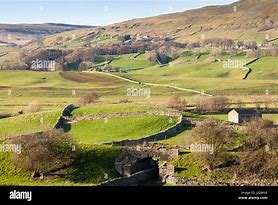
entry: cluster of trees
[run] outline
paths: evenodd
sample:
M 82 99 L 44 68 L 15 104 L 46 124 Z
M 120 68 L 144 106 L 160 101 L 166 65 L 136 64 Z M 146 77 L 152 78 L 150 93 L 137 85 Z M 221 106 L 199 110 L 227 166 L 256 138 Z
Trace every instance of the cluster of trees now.
M 194 98 L 195 110 L 196 111 L 202 113 L 206 113 L 221 112 L 226 110 L 228 106 L 229 101 L 227 97 L 221 96 L 205 97 L 207 96 L 199 96 Z
M 49 65 L 50 66 L 56 70 L 63 70 L 64 66 L 64 60 L 65 56 L 70 52 L 66 51 L 57 49 L 39 49 L 35 50 L 29 51 L 24 50 L 20 52 L 20 60 L 24 65 L 21 67 L 26 69 L 43 70 L 47 70 Z M 34 68 L 33 64 L 34 65 L 36 66 Z
M 32 62 L 33 61 L 38 59 L 43 60 L 50 60 L 63 61 L 64 57 L 66 56 L 68 52 L 66 51 L 61 50 L 57 49 L 36 49 L 38 50 L 26 51 L 22 51 L 20 54 L 20 60 L 29 66 L 31 66 Z
M 235 43 L 234 42 L 232 39 L 228 39 L 214 38 L 209 38 L 211 39 L 207 39 L 203 40 L 202 44 L 205 46 L 214 47 L 219 47 L 224 49 L 228 49 L 233 47 Z
M 214 96 L 210 97 L 204 96 L 198 96 L 194 98 L 194 104 L 195 108 L 194 110 L 199 113 L 213 113 L 222 112 L 227 110 L 229 105 L 229 100 L 227 97 L 221 96 Z M 179 110 L 184 111 L 188 109 L 186 100 L 181 98 L 180 95 L 176 94 L 169 99 L 167 106 L 170 108 L 173 108 Z
M 105 45 L 88 48 L 83 48 L 72 50 L 48 49 L 38 49 L 34 51 L 22 51 L 20 54 L 20 59 L 23 64 L 22 66 L 9 68 L 10 69 L 23 69 L 21 70 L 29 69 L 34 61 L 38 60 L 45 61 L 55 61 L 56 65 L 59 70 L 63 70 L 66 65 L 71 63 L 80 62 L 90 62 L 97 63 L 111 60 L 111 55 L 117 55 L 133 53 L 138 53 L 148 51 L 153 51 L 154 55 L 148 59 L 153 60 L 157 60 L 157 59 L 163 63 L 169 62 L 170 58 L 169 56 L 177 57 L 177 49 L 186 47 L 186 44 L 178 43 L 168 39 L 167 40 L 153 41 L 134 41 L 124 42 L 131 37 L 130 35 L 126 35 L 121 38 L 122 42 L 115 43 L 111 45 Z
M 240 163 L 239 171 L 239 175 L 244 175 L 248 176 L 249 175 L 257 177 L 274 179 L 277 180 L 278 176 L 278 160 L 277 162 L 278 156 L 278 151 L 277 153 L 278 145 L 278 130 L 273 127 L 273 121 L 265 120 L 260 118 L 256 118 L 250 121 L 245 124 L 245 135 L 246 135 L 244 147 L 246 148 L 246 152 L 242 155 Z
M 181 98 L 180 95 L 176 94 L 172 96 L 169 101 L 167 106 L 170 108 L 176 109 L 182 111 L 186 111 L 187 109 L 187 104 L 186 100 Z
M 256 50 L 247 54 L 247 57 L 254 58 L 260 57 L 264 57 L 269 56 L 278 57 L 278 49 L 276 48 L 277 49 L 272 49 L 262 50 L 258 49 L 260 50 Z
M 26 70 L 30 68 L 26 65 L 7 65 L 5 66 L 0 66 L 0 70 Z
M 231 173 L 236 173 L 238 178 L 245 179 L 268 179 L 277 180 L 278 176 L 278 160 L 277 162 L 278 154 L 277 150 L 278 148 L 278 130 L 273 127 L 273 122 L 259 118 L 254 118 L 254 119 L 245 123 L 242 130 L 238 133 L 228 124 L 218 120 L 208 119 L 197 125 L 192 131 L 192 135 L 197 143 L 208 144 L 213 145 L 213 153 L 205 152 L 193 152 L 194 155 L 207 169 L 212 170 L 223 167 L 230 168 Z M 241 148 L 239 154 L 236 155 L 232 154 L 232 150 L 236 147 Z M 241 136 L 241 145 L 238 145 L 238 137 Z
M 258 46 L 256 42 L 255 41 L 247 42 L 239 41 L 235 41 L 231 39 L 211 38 L 207 38 L 209 39 L 205 39 L 201 42 L 194 42 L 188 43 L 187 42 L 186 47 L 192 49 L 202 47 L 218 48 L 227 50 L 236 49 L 248 49 L 257 50 L 258 48 Z

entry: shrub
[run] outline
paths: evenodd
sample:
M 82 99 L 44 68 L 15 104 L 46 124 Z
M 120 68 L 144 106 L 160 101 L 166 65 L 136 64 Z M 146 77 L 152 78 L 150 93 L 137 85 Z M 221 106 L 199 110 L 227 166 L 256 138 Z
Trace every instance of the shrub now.
M 256 118 L 246 123 L 245 124 L 245 131 L 247 135 L 244 144 L 247 149 L 245 153 L 241 156 L 241 160 L 239 170 L 240 175 L 260 177 L 261 178 L 269 178 L 277 180 L 278 176 L 278 160 L 277 162 L 278 154 L 277 150 L 278 146 L 278 130 L 272 127 L 272 121 Z
M 230 157 L 226 152 L 230 149 L 233 144 L 233 140 L 235 133 L 233 129 L 222 122 L 221 121 L 209 119 L 204 121 L 196 126 L 192 131 L 192 136 L 198 143 L 203 144 L 213 145 L 213 153 L 206 152 L 194 153 L 197 158 L 210 170 L 211 170 L 224 163 L 232 159 Z
M 173 108 L 179 110 L 183 110 L 183 111 L 187 109 L 187 102 L 178 95 L 175 95 L 171 97 L 168 103 L 168 107 Z
M 78 68 L 78 70 L 82 72 L 83 71 L 88 69 L 88 64 L 84 62 L 80 63 L 80 64 Z
M 25 110 L 26 113 L 33 113 L 41 111 L 42 107 L 40 103 L 36 101 L 33 101 L 30 103 L 29 104 Z
M 194 99 L 195 106 L 196 108 L 194 109 L 198 112 L 204 113 L 209 112 L 219 112 L 223 111 L 227 108 L 228 102 L 228 98 L 227 98 L 223 96 L 217 96 L 209 97 L 199 96 Z
M 21 154 L 13 154 L 13 160 L 16 167 L 22 170 L 29 171 L 37 173 L 46 173 L 52 170 L 58 169 L 68 165 L 72 163 L 75 157 L 76 153 L 73 148 L 73 143 L 69 136 L 61 130 L 52 129 L 43 133 L 38 133 L 26 136 L 17 137 L 12 139 L 10 143 L 16 144 L 20 144 L 22 148 Z
M 96 92 L 91 92 L 90 94 L 83 96 L 79 98 L 77 104 L 81 106 L 84 106 L 88 104 L 94 103 L 98 101 L 100 97 Z
M 132 103 L 132 101 L 127 99 L 122 99 L 121 101 L 120 99 L 118 103 Z

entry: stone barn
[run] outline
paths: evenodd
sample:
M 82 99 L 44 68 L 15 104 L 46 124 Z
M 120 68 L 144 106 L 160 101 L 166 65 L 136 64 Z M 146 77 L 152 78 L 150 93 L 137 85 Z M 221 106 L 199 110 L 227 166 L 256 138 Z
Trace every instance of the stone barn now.
M 261 113 L 258 110 L 254 109 L 232 109 L 228 114 L 228 120 L 229 122 L 238 123 L 238 124 L 241 123 L 251 120 L 253 118 L 259 117 L 260 118 L 262 117 Z

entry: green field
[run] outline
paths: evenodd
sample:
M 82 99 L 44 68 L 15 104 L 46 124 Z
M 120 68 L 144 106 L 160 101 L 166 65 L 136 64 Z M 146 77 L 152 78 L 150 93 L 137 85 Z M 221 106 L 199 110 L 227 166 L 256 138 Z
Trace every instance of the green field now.
M 48 129 L 53 128 L 54 126 L 58 121 L 59 117 L 61 114 L 61 110 L 54 110 L 52 111 L 46 111 L 33 114 L 29 114 L 3 119 L 0 120 L 0 139 L 3 139 L 7 137 L 14 137 L 20 135 L 28 134 L 38 132 L 44 131 Z
M 137 139 L 142 138 L 147 136 L 164 130 L 170 127 L 176 123 L 177 119 L 170 118 L 165 116 L 137 116 L 135 117 L 113 118 L 105 120 L 81 121 L 76 123 L 71 126 L 69 133 L 77 142 L 85 144 L 95 144 L 102 143 L 106 142 L 119 141 L 127 139 Z
M 87 94 L 93 91 L 100 93 L 102 95 L 115 95 L 116 97 L 123 98 L 129 83 L 120 80 L 113 77 L 99 74 L 93 74 L 73 72 L 67 72 L 63 73 L 55 72 L 42 72 L 20 71 L 0 71 L 0 113 L 15 113 L 21 109 L 26 107 L 30 103 L 34 101 L 39 102 L 44 110 L 59 108 L 61 108 L 67 104 L 76 102 L 79 97 Z
M 81 150 L 76 161 L 68 168 L 64 171 L 68 174 L 61 177 L 57 177 L 49 176 L 45 175 L 42 179 L 31 179 L 31 173 L 23 170 L 17 169 L 12 162 L 12 157 L 10 153 L 0 153 L 0 185 L 42 186 L 93 186 L 97 184 L 116 177 L 119 177 L 119 175 L 115 169 L 114 164 L 115 159 L 119 154 L 122 149 L 118 147 L 100 146 L 86 146 L 82 146 L 80 150 Z
M 278 71 L 277 66 L 277 58 L 273 57 L 266 57 L 257 61 L 250 65 L 254 71 L 249 76 L 247 80 L 242 80 L 246 72 L 240 69 L 231 69 L 223 67 L 223 62 L 209 63 L 203 61 L 190 63 L 185 63 L 181 60 L 177 59 L 175 64 L 175 60 L 171 65 L 160 68 L 155 67 L 155 66 L 125 74 L 119 74 L 122 76 L 142 82 L 149 82 L 153 83 L 174 85 L 183 88 L 187 88 L 194 89 L 199 91 L 203 90 L 209 93 L 214 94 L 237 95 L 243 94 L 250 95 L 261 95 L 265 94 L 265 90 L 269 90 L 270 93 L 274 94 L 278 94 L 278 85 L 276 76 Z M 245 59 L 247 63 L 250 59 L 241 56 L 232 58 L 233 59 Z
M 129 54 L 125 55 L 121 55 L 113 58 L 112 62 L 108 65 L 110 65 L 114 68 L 118 68 L 121 70 L 131 70 L 142 69 L 153 66 L 156 64 L 155 62 L 147 60 L 147 56 L 144 54 L 140 55 L 136 58 L 132 58 L 135 54 L 132 55 Z
M 153 111 L 162 109 L 157 106 L 144 104 L 133 104 L 129 103 L 131 104 L 110 104 L 100 105 L 96 105 L 81 107 L 77 109 L 75 109 L 72 113 L 73 116 L 89 116 L 106 114 L 113 113 L 121 113 L 140 112 Z

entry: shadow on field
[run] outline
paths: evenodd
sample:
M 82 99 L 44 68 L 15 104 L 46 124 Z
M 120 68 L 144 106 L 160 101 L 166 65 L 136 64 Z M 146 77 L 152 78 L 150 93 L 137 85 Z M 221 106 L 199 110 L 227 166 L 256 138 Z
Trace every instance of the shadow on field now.
M 89 146 L 84 146 L 80 148 L 80 152 L 78 156 L 72 165 L 68 174 L 66 178 L 75 183 L 82 183 L 95 184 L 103 182 L 107 180 L 115 178 L 120 176 L 116 170 L 114 164 L 116 159 L 121 152 L 122 148 L 118 147 L 112 147 L 100 145 L 87 145 Z
M 71 124 L 64 124 L 63 127 L 63 131 L 66 133 L 70 131 L 71 129 Z
M 187 130 L 190 130 L 191 128 L 191 126 L 187 125 L 184 126 L 178 129 L 173 133 L 169 135 L 167 135 L 164 139 L 160 139 L 162 140 L 169 139 L 178 135 L 183 132 Z

